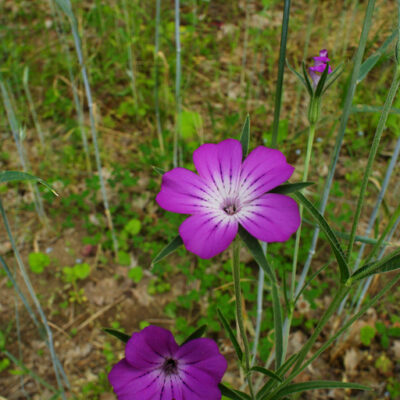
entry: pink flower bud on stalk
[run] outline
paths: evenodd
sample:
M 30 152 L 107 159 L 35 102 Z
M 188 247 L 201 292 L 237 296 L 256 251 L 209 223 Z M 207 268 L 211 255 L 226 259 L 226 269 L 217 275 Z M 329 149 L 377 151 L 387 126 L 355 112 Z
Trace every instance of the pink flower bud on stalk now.
M 310 67 L 309 66 L 309 71 L 313 84 L 313 85 L 314 90 L 317 86 L 320 79 L 321 75 L 324 71 L 327 65 L 327 64 L 330 60 L 328 57 L 328 51 L 325 49 L 319 51 L 319 56 L 315 57 L 313 57 L 314 61 L 314 66 Z M 328 74 L 332 73 L 332 69 L 330 65 L 328 68 Z

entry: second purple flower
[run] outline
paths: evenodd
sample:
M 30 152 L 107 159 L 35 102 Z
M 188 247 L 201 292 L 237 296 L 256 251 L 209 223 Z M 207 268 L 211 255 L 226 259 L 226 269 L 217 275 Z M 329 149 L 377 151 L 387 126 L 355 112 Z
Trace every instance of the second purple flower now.
M 310 75 L 312 79 L 314 89 L 316 88 L 321 77 L 321 75 L 324 71 L 327 65 L 330 61 L 328 57 L 328 51 L 325 49 L 319 51 L 319 56 L 313 57 L 314 62 L 314 66 L 310 67 L 309 68 Z M 328 68 L 328 74 L 332 73 L 332 69 L 330 65 Z
M 262 146 L 255 148 L 243 162 L 241 142 L 234 139 L 228 139 L 216 144 L 204 144 L 194 151 L 193 160 L 199 175 L 184 168 L 175 168 L 163 175 L 161 190 L 156 199 L 160 206 L 169 211 L 192 215 L 180 225 L 179 232 L 186 248 L 200 257 L 206 259 L 213 257 L 226 249 L 237 235 L 239 223 L 252 235 L 258 239 L 267 242 L 284 242 L 299 228 L 300 218 L 297 202 L 287 196 L 268 192 L 288 180 L 294 171 L 293 167 L 286 162 L 286 158 L 280 151 Z

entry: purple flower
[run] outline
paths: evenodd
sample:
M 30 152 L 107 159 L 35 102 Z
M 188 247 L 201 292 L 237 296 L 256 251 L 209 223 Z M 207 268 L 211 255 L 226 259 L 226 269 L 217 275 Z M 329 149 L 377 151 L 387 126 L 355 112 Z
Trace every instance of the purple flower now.
M 297 203 L 288 196 L 267 192 L 286 181 L 292 175 L 294 168 L 287 163 L 285 157 L 280 151 L 261 146 L 253 150 L 242 163 L 242 147 L 238 140 L 228 139 L 216 144 L 204 144 L 194 151 L 193 160 L 199 175 L 184 168 L 175 168 L 163 175 L 162 186 L 156 200 L 161 207 L 169 211 L 191 215 L 180 225 L 179 232 L 186 248 L 200 257 L 206 259 L 213 257 L 227 248 L 236 235 L 240 224 L 253 236 L 265 242 L 285 242 L 297 229 L 300 223 L 300 217 Z
M 330 60 L 328 57 L 328 52 L 325 48 L 319 52 L 319 56 L 315 57 L 313 57 L 314 61 L 314 66 L 309 68 L 310 75 L 313 83 L 314 90 L 317 86 L 320 79 L 320 74 L 322 74 L 323 73 L 325 69 L 327 64 Z M 328 69 L 328 74 L 332 73 L 332 69 L 330 65 Z
M 219 352 L 217 345 L 213 340 L 205 338 L 194 339 L 179 347 L 170 331 L 156 326 L 149 326 L 138 333 L 134 333 L 125 346 L 125 357 L 114 366 L 108 376 L 110 382 L 119 400 L 221 400 L 221 394 L 218 386 L 227 368 L 227 363 L 225 359 Z

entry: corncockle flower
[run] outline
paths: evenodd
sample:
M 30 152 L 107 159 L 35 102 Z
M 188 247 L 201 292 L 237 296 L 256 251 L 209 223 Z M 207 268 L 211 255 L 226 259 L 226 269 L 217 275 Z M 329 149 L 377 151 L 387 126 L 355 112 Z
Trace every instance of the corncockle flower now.
M 330 60 L 328 57 L 328 52 L 325 48 L 319 52 L 319 56 L 315 57 L 313 57 L 314 61 L 314 66 L 310 67 L 309 68 L 310 75 L 312 80 L 314 90 L 316 88 L 320 79 L 320 74 L 322 74 L 323 73 L 325 69 L 327 64 Z M 332 73 L 332 69 L 330 65 L 328 69 L 328 74 Z
M 156 326 L 149 326 L 140 332 L 134 333 L 127 343 L 125 350 L 125 357 L 114 366 L 108 376 L 110 382 L 119 400 L 221 400 L 221 394 L 218 386 L 227 368 L 227 363 L 225 359 L 220 353 L 216 344 L 213 340 L 206 338 L 193 339 L 179 347 L 170 331 Z
M 297 202 L 287 196 L 268 192 L 288 179 L 295 169 L 287 163 L 285 157 L 280 151 L 261 146 L 253 150 L 242 163 L 242 147 L 240 141 L 233 139 L 228 139 L 216 144 L 204 144 L 194 151 L 193 159 L 198 175 L 184 168 L 175 168 L 163 175 L 161 190 L 156 199 L 160 206 L 169 211 L 191 215 L 180 225 L 179 232 L 186 248 L 200 257 L 206 259 L 211 258 L 226 249 L 237 235 L 239 223 L 253 236 L 265 242 L 284 242 L 299 228 L 300 218 Z

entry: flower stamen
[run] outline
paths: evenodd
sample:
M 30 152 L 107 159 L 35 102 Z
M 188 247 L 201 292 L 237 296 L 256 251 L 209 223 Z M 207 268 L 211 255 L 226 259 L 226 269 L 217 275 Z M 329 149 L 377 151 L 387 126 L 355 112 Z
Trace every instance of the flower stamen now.
M 162 370 L 163 371 L 165 375 L 173 375 L 178 373 L 178 364 L 177 360 L 171 359 L 173 358 L 169 358 L 164 360 L 166 361 L 163 363 Z

